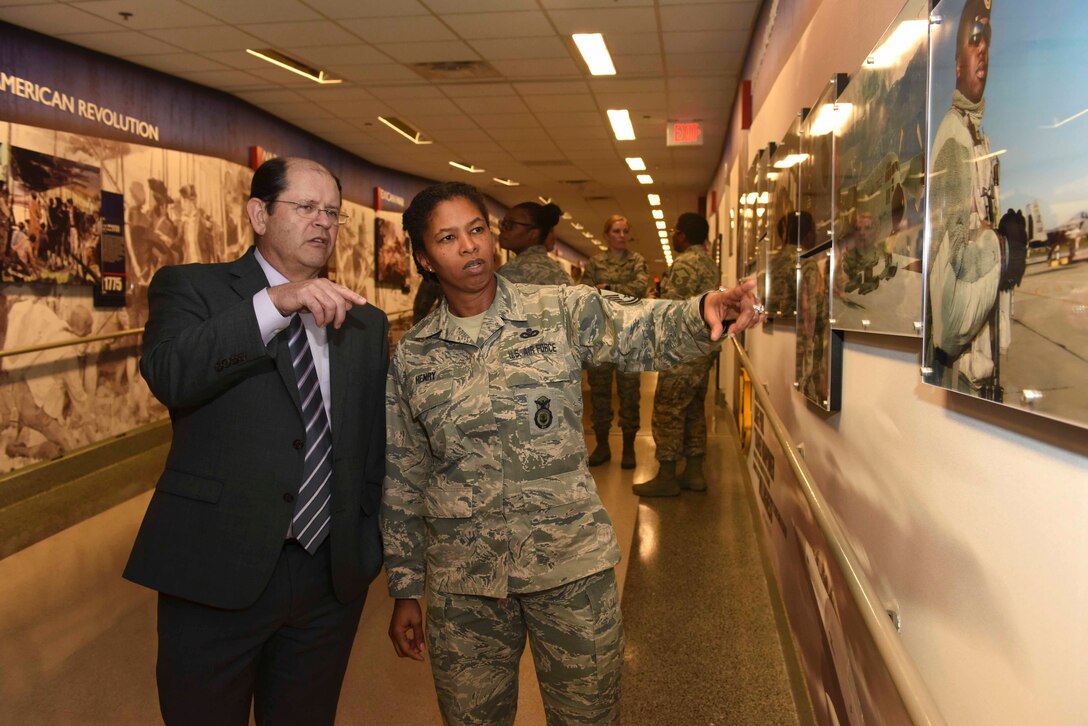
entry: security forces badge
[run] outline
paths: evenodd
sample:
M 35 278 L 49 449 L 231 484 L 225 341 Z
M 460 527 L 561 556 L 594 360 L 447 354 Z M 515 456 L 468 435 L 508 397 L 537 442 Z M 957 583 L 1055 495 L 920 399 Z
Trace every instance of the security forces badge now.
M 555 391 L 547 389 L 538 389 L 527 392 L 524 412 L 528 423 L 530 435 L 535 437 L 552 433 L 558 427 L 557 412 L 552 411 L 552 406 L 555 399 Z

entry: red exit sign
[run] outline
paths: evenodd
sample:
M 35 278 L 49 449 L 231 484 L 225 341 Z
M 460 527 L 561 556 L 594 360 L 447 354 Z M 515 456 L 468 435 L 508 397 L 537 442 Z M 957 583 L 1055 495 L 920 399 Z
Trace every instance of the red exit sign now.
M 667 125 L 667 146 L 700 146 L 704 144 L 703 134 L 703 130 L 701 122 L 669 122 Z

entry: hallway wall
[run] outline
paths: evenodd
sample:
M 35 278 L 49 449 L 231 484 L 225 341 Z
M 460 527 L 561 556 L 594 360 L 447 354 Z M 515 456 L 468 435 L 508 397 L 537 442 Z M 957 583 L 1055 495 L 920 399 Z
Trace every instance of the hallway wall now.
M 803 444 L 807 463 L 885 604 L 900 612 L 903 642 L 948 723 L 1078 723 L 1088 708 L 1082 685 L 1088 675 L 1086 627 L 1073 615 L 1088 609 L 1088 535 L 1083 525 L 1088 509 L 1088 438 L 1082 429 L 924 385 L 919 376 L 921 340 L 846 332 L 841 412 L 829 415 L 812 407 L 793 389 L 795 342 L 793 322 L 779 321 L 747 336 L 746 347 L 794 441 Z M 801 107 L 812 105 L 831 74 L 856 70 L 903 4 L 895 0 L 825 0 L 811 13 L 780 13 L 768 51 L 748 61 L 755 94 L 751 131 L 742 131 L 737 116 L 715 186 L 727 221 L 729 193 L 760 147 L 781 138 Z M 737 267 L 735 258 L 722 262 L 728 275 Z M 754 55 L 761 51 L 758 37 L 752 45 Z

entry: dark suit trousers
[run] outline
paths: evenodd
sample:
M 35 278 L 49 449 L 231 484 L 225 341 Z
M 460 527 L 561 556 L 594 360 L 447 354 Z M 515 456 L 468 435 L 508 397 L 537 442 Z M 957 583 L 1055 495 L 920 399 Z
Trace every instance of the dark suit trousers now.
M 162 715 L 167 726 L 247 726 L 252 702 L 256 723 L 262 726 L 333 725 L 340 691 L 366 595 L 346 605 L 339 602 L 332 591 L 330 545 L 327 540 L 312 557 L 298 544 L 285 544 L 269 584 L 254 605 L 241 610 L 222 610 L 160 593 L 158 607 L 159 652 L 156 672 Z

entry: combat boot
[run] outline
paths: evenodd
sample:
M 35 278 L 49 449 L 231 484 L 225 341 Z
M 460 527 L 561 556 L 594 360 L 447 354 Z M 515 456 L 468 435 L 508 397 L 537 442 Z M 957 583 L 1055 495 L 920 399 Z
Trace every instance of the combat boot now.
M 676 474 L 676 461 L 661 461 L 659 465 L 659 473 L 652 479 L 644 483 L 632 486 L 632 492 L 642 497 L 654 497 L 677 496 L 681 493 L 680 484 Z
M 621 464 L 621 469 L 634 469 L 636 466 L 636 462 L 634 444 L 636 432 L 629 432 L 625 431 L 623 434 L 623 446 Z
M 608 429 L 604 430 L 597 430 L 596 434 L 597 442 L 596 448 L 588 458 L 588 466 L 597 466 L 610 461 L 611 455 L 608 437 Z
M 679 478 L 679 483 L 682 488 L 694 491 L 705 491 L 707 487 L 707 482 L 703 468 L 704 456 L 689 456 L 684 470 Z

